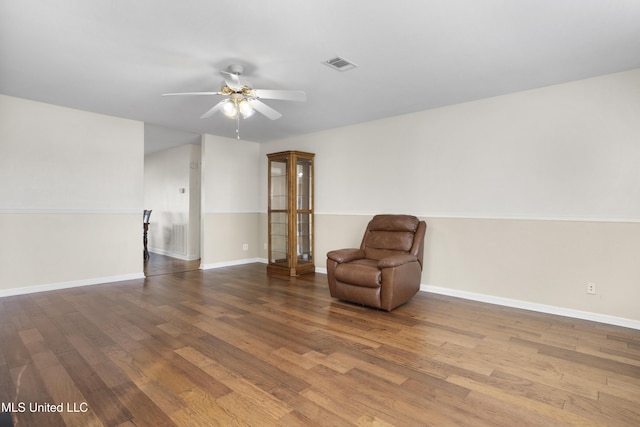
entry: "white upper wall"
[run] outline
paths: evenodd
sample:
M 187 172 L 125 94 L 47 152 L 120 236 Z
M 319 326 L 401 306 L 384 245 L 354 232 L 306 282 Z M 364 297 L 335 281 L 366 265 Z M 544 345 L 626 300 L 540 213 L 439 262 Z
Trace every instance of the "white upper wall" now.
M 50 210 L 102 212 L 142 212 L 143 176 L 142 172 L 144 132 L 142 122 L 113 117 L 0 95 L 0 184 L 0 210 Z
M 203 159 L 202 163 L 203 175 L 203 199 L 205 213 L 254 213 L 259 211 L 259 187 L 262 182 L 260 175 L 260 144 L 215 136 L 207 134 L 203 136 Z
M 316 213 L 356 213 L 402 212 L 424 216 L 513 218 L 638 220 L 640 216 L 640 109 L 640 69 L 614 74 L 346 127 L 261 145 L 261 154 L 292 149 L 316 152 Z M 261 161 L 261 210 L 266 212 L 266 157 Z

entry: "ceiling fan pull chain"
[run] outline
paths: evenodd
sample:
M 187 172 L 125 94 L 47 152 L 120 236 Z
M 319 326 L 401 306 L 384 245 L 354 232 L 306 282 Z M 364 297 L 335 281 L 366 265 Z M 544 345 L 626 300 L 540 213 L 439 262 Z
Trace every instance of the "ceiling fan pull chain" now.
M 240 140 L 239 130 L 240 124 L 240 117 L 238 114 L 237 121 L 237 128 L 236 130 L 237 140 Z

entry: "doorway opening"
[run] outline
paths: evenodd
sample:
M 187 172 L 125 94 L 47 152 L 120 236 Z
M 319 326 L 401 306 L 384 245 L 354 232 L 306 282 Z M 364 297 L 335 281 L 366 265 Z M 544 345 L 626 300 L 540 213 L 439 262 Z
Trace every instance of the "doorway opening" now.
M 202 136 L 145 124 L 144 189 L 144 209 L 153 212 L 145 228 L 145 247 L 143 268 L 145 276 L 151 276 L 200 269 L 201 225 L 201 160 L 202 156 L 201 141 Z

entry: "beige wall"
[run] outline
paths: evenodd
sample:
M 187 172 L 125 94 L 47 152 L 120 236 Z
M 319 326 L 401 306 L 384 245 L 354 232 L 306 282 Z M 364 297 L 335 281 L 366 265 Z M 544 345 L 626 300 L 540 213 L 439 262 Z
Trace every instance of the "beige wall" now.
M 258 262 L 258 243 L 260 214 L 235 212 L 236 213 L 209 213 L 205 215 L 204 222 L 205 235 L 203 247 L 203 256 L 201 264 L 204 269 L 250 262 Z M 242 249 L 246 243 L 247 250 Z
M 52 212 L 44 210 L 40 212 L 0 213 L 0 224 L 3 237 L 0 243 L 0 296 L 12 295 L 21 293 L 124 280 L 142 277 L 142 251 L 141 214 L 93 212 L 78 213 L 64 212 Z
M 426 261 L 423 283 L 425 289 L 526 307 L 563 310 L 571 314 L 587 313 L 606 320 L 627 319 L 640 328 L 640 311 L 633 307 L 633 301 L 640 300 L 639 240 L 640 226 L 640 123 L 640 69 L 631 71 L 346 127 L 262 145 L 262 153 L 293 149 L 316 152 L 316 267 L 323 270 L 328 249 L 358 246 L 367 220 L 376 213 L 410 213 L 428 220 Z M 596 282 L 597 295 L 586 295 L 586 282 Z M 266 185 L 262 184 L 261 209 L 266 210 Z M 266 178 L 266 161 L 260 176 Z
M 548 306 L 557 306 L 579 311 L 598 313 L 615 317 L 640 320 L 637 304 L 640 293 L 638 286 L 640 275 L 640 223 L 575 221 L 427 218 L 430 226 L 426 262 L 427 268 L 423 277 L 423 284 L 453 288 L 459 291 L 525 301 Z M 586 295 L 586 282 L 596 283 L 597 295 Z
M 142 201 L 143 127 L 142 123 L 0 95 L 0 183 L 0 296 L 36 290 L 142 277 L 141 215 Z

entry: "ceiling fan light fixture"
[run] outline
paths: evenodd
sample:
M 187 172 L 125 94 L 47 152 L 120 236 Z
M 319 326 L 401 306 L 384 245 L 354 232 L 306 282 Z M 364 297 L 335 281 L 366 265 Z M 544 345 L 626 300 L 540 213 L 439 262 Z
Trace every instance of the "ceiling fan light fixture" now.
M 238 117 L 239 110 L 235 100 L 231 99 L 227 99 L 224 103 L 221 108 L 224 115 L 229 118 L 234 119 Z
M 240 80 L 240 76 L 244 68 L 239 65 L 231 65 L 227 71 L 220 71 L 223 81 L 219 91 L 203 92 L 172 93 L 162 95 L 222 95 L 227 97 L 216 104 L 200 117 L 204 119 L 212 116 L 219 111 L 226 117 L 237 121 L 237 126 L 236 133 L 239 138 L 239 121 L 241 115 L 244 120 L 258 112 L 274 121 L 283 115 L 260 100 L 263 99 L 276 99 L 288 101 L 295 101 L 302 102 L 306 101 L 306 94 L 302 91 L 258 89 L 253 89 L 250 83 Z
M 249 100 L 245 98 L 238 102 L 238 108 L 244 119 L 246 119 L 252 116 L 255 112 L 255 111 Z

